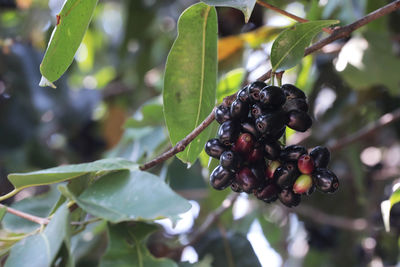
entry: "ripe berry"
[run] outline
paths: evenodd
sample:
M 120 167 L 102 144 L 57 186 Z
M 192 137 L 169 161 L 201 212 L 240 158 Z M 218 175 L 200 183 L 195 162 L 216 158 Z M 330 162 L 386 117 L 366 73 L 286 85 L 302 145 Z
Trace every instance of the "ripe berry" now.
M 327 167 L 330 160 L 330 154 L 329 150 L 326 147 L 318 146 L 314 148 L 313 148 L 310 153 L 310 157 L 312 158 L 314 162 L 315 168 L 325 168 Z
M 221 124 L 226 121 L 231 119 L 230 112 L 230 107 L 227 107 L 221 104 L 215 110 L 215 118 L 218 123 Z
M 250 121 L 246 121 L 241 124 L 241 131 L 246 133 L 250 133 L 252 135 L 256 138 L 257 138 L 261 135 L 260 134 L 257 130 L 253 122 Z
M 231 184 L 231 190 L 234 192 L 240 193 L 244 191 L 242 189 L 236 180 L 235 178 Z
M 291 161 L 297 161 L 301 155 L 308 153 L 305 147 L 297 145 L 291 145 L 286 147 L 281 151 L 280 156 L 280 160 L 284 162 Z
M 285 102 L 286 101 L 286 97 L 282 89 L 276 86 L 268 86 L 263 88 L 260 92 L 260 101 L 263 107 L 267 108 L 278 108 L 282 106 Z
M 228 146 L 235 142 L 237 138 L 238 134 L 237 127 L 238 129 L 237 124 L 230 120 L 229 120 L 220 125 L 218 132 L 218 138 L 219 140 L 223 145 Z
M 253 174 L 258 180 L 263 181 L 265 177 L 266 166 L 264 162 L 262 161 L 257 164 L 253 166 L 250 168 Z
M 300 172 L 304 174 L 311 174 L 314 169 L 314 162 L 310 156 L 306 154 L 300 156 L 298 160 L 298 165 L 297 165 Z
M 299 173 L 296 167 L 293 163 L 288 163 L 281 166 L 280 166 L 275 170 L 273 179 L 277 182 L 275 183 L 282 188 L 287 188 L 292 187 L 293 184 L 296 178 L 298 177 Z
M 273 142 L 266 143 L 264 146 L 264 155 L 267 159 L 272 160 L 276 160 L 279 158 L 281 150 L 281 147 L 278 141 L 271 141 Z
M 235 152 L 237 152 L 247 156 L 253 149 L 254 145 L 254 140 L 251 134 L 247 133 L 242 133 L 236 141 L 235 144 L 234 148 Z
M 270 203 L 274 201 L 278 198 L 279 188 L 274 184 L 272 183 L 265 186 L 265 187 L 258 190 L 255 190 L 254 195 L 259 199 L 264 201 L 265 202 Z
M 258 102 L 260 99 L 260 93 L 261 89 L 263 89 L 266 85 L 265 83 L 260 81 L 255 81 L 257 82 L 254 82 L 247 87 L 247 91 L 249 96 L 250 102 L 255 103 L 253 102 Z
M 219 141 L 218 139 L 214 138 L 214 139 L 207 140 L 209 141 L 205 144 L 205 151 L 208 155 L 217 159 L 219 159 L 221 155 L 226 149 Z
M 299 98 L 295 98 L 291 99 L 288 99 L 282 107 L 282 109 L 288 112 L 292 110 L 298 110 L 306 112 L 308 111 L 308 105 L 305 99 Z
M 263 158 L 264 152 L 263 154 L 263 149 L 260 147 L 256 147 L 258 148 L 254 148 L 250 153 L 247 158 L 247 160 L 249 163 L 253 163 L 260 162 Z
M 288 122 L 288 118 L 286 112 L 280 111 L 277 112 L 265 114 L 256 119 L 255 124 L 256 122 L 256 127 L 259 132 L 263 134 L 273 135 L 277 134 L 284 128 L 286 123 Z
M 301 199 L 301 197 L 300 195 L 293 192 L 292 190 L 288 189 L 284 189 L 279 193 L 278 197 L 282 204 L 283 204 L 288 207 L 292 207 L 296 206 L 300 203 Z
M 337 177 L 334 173 L 327 169 L 322 168 L 318 168 L 312 173 L 312 177 L 316 186 L 319 191 L 326 193 L 332 193 L 336 191 L 337 190 L 339 186 L 339 182 Z
M 296 86 L 289 84 L 285 84 L 281 86 L 284 93 L 285 94 L 287 99 L 300 98 L 306 99 L 306 96 L 303 91 L 296 87 Z
M 288 121 L 287 126 L 294 130 L 302 132 L 304 132 L 309 129 L 312 125 L 312 120 L 311 118 L 306 112 L 298 110 L 292 110 L 288 113 L 289 119 L 289 123 Z
M 229 186 L 232 182 L 235 176 L 234 173 L 224 168 L 220 165 L 218 165 L 213 171 L 210 176 L 210 183 L 212 187 L 218 190 L 222 190 Z
M 273 179 L 274 175 L 274 174 L 276 170 L 281 164 L 279 161 L 270 161 L 268 166 L 266 170 L 266 178 L 269 179 Z
M 234 152 L 232 151 L 226 151 L 222 153 L 220 157 L 220 165 L 226 169 L 233 171 L 235 171 L 238 169 L 240 162 L 239 156 Z
M 231 105 L 230 111 L 231 115 L 231 117 L 238 120 L 243 121 L 248 117 L 249 107 L 247 103 L 243 102 L 240 100 L 236 99 Z
M 250 111 L 251 111 L 251 116 L 255 119 L 256 119 L 262 115 L 263 113 L 261 106 L 258 104 L 253 104 Z
M 311 176 L 308 174 L 302 174 L 304 175 L 300 175 L 296 180 L 293 186 L 293 192 L 297 193 L 298 194 L 302 194 L 307 193 L 312 186 L 313 184 Z
M 261 136 L 265 139 L 263 140 L 277 140 L 282 137 L 286 130 L 286 127 L 283 127 L 280 131 L 276 132 L 273 134 L 264 134 Z
M 242 101 L 243 102 L 247 103 L 249 102 L 249 98 L 248 89 L 249 88 L 245 87 L 243 88 L 238 92 L 236 100 L 237 99 L 238 99 Z
M 236 180 L 237 182 L 244 192 L 249 193 L 250 193 L 260 185 L 260 181 L 256 178 L 252 172 L 248 167 L 245 167 L 241 170 L 240 170 L 237 176 Z

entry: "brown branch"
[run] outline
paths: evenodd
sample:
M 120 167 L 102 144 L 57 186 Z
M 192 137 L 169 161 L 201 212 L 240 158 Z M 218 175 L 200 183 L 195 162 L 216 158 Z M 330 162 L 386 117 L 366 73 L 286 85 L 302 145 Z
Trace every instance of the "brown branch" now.
M 375 133 L 384 127 L 399 120 L 400 120 L 400 107 L 392 112 L 383 115 L 376 121 L 370 123 L 356 132 L 341 139 L 335 142 L 330 145 L 328 144 L 329 149 L 333 151 L 342 149 L 344 147 L 357 141 L 365 138 Z
M 367 24 L 400 8 L 400 0 L 397 0 L 389 4 L 370 13 L 364 17 L 358 20 L 351 24 L 341 27 L 335 29 L 331 35 L 317 42 L 309 47 L 305 50 L 304 57 L 320 49 L 326 45 L 331 43 L 336 40 L 347 37 L 354 31 Z M 146 163 L 139 168 L 142 170 L 146 170 L 164 161 L 178 153 L 183 151 L 189 143 L 203 131 L 214 119 L 214 109 L 201 124 L 182 140 L 176 144 L 173 148 L 164 153 L 158 157 Z M 272 71 L 271 70 L 256 79 L 262 81 L 268 80 L 271 76 Z M 226 98 L 231 98 L 235 96 L 235 94 L 228 97 Z
M 286 11 L 272 5 L 265 2 L 266 1 L 261 0 L 257 0 L 257 4 L 258 4 L 269 9 L 281 14 L 294 20 L 301 23 L 305 22 L 309 22 L 309 20 L 299 17 Z M 332 31 L 333 30 L 326 28 L 321 29 L 331 35 Z
M 49 223 L 49 220 L 46 218 L 39 217 L 20 211 L 16 210 L 12 208 L 6 206 L 2 204 L 0 204 L 0 208 L 4 208 L 8 211 L 7 212 L 22 218 L 36 223 L 41 225 L 45 225 Z

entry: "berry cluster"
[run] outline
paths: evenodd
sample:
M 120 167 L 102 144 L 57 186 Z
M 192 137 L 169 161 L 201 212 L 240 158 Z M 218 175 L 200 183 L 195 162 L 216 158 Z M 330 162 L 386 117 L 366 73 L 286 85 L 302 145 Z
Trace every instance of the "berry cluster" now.
M 304 132 L 312 126 L 312 118 L 307 114 L 308 108 L 305 94 L 295 86 L 286 84 L 281 87 L 269 86 L 262 82 L 257 81 L 241 89 L 230 106 L 221 105 L 216 108 L 215 118 L 220 125 L 217 137 L 208 141 L 205 146 L 205 150 L 208 155 L 220 160 L 220 164 L 211 172 L 210 183 L 215 189 L 222 190 L 230 186 L 233 191 L 251 193 L 264 202 L 270 203 L 278 199 L 288 207 L 297 206 L 300 202 L 302 194 L 310 195 L 316 188 L 322 192 L 331 193 L 337 190 L 339 183 L 336 175 L 327 168 L 330 158 L 330 153 L 328 149 L 320 146 L 316 147 L 308 154 L 306 148 L 298 145 L 282 146 L 279 140 L 285 132 L 286 126 L 297 131 Z

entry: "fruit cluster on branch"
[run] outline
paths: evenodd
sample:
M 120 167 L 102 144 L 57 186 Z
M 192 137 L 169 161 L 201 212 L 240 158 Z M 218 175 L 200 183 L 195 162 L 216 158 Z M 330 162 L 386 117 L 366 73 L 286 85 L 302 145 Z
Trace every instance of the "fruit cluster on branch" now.
M 308 153 L 305 147 L 294 145 L 285 147 L 279 140 L 284 135 L 286 127 L 302 132 L 308 131 L 312 124 L 312 118 L 307 114 L 308 106 L 306 97 L 303 91 L 290 84 L 286 84 L 281 87 L 269 86 L 262 82 L 257 81 L 243 88 L 238 92 L 235 100 L 228 106 L 222 104 L 215 109 L 215 118 L 220 125 L 217 136 L 206 143 L 205 150 L 209 156 L 219 159 L 220 163 L 213 171 L 210 176 L 210 183 L 216 190 L 222 190 L 230 186 L 233 191 L 253 194 L 262 201 L 269 203 L 278 199 L 285 205 L 289 207 L 296 206 L 300 203 L 301 195 L 309 195 L 317 188 L 320 192 L 333 193 L 338 189 L 339 184 L 338 179 L 334 173 L 327 169 L 330 158 L 330 153 L 327 148 L 317 146 Z

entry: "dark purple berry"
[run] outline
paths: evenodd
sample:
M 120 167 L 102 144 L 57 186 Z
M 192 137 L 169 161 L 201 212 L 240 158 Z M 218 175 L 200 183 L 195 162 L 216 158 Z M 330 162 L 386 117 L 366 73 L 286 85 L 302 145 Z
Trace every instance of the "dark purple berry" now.
M 327 167 L 330 160 L 330 154 L 329 150 L 326 147 L 318 146 L 314 148 L 313 148 L 310 153 L 310 157 L 312 158 L 314 162 L 315 168 L 325 168 Z
M 235 119 L 242 121 L 244 121 L 248 116 L 249 110 L 249 106 L 247 103 L 243 102 L 240 100 L 236 99 L 231 105 L 230 112 L 232 118 Z
M 241 131 L 244 132 L 252 134 L 255 138 L 258 138 L 260 134 L 257 130 L 254 124 L 255 123 L 249 122 L 251 121 L 246 121 L 241 124 Z
M 256 119 L 255 124 L 256 122 L 256 127 L 259 132 L 263 134 L 271 135 L 275 135 L 282 131 L 288 121 L 288 118 L 286 112 L 281 111 L 277 111 L 277 112 L 265 114 Z
M 238 99 L 243 102 L 247 103 L 249 102 L 249 98 L 248 89 L 249 88 L 245 87 L 243 88 L 239 91 L 237 95 L 237 99 Z
M 264 155 L 267 159 L 272 160 L 276 160 L 279 158 L 281 150 L 281 147 L 278 141 L 272 141 L 274 142 L 265 143 L 264 146 Z
M 222 190 L 229 186 L 232 182 L 235 176 L 236 175 L 232 172 L 224 168 L 220 165 L 218 165 L 213 171 L 210 176 L 210 183 L 212 187 L 218 190 Z
M 281 151 L 280 156 L 280 160 L 284 162 L 293 161 L 297 161 L 302 155 L 307 154 L 307 151 L 305 147 L 297 145 L 291 145 L 286 147 Z
M 256 81 L 256 82 L 251 83 L 247 88 L 248 93 L 250 101 L 250 102 L 254 103 L 259 101 L 260 99 L 260 93 L 261 89 L 263 89 L 266 85 L 265 83 L 260 81 Z
M 252 172 L 248 167 L 245 167 L 239 171 L 237 176 L 236 179 L 237 182 L 240 186 L 244 192 L 248 193 L 252 193 L 253 189 L 257 189 L 260 184 L 260 181 L 256 178 Z
M 244 191 L 243 190 L 236 180 L 235 178 L 231 184 L 231 190 L 234 192 L 240 193 Z
M 233 171 L 235 171 L 238 169 L 240 162 L 239 155 L 232 151 L 226 151 L 222 153 L 220 157 L 220 165 L 226 169 Z
M 295 193 L 290 189 L 284 189 L 279 193 L 278 197 L 282 204 L 283 204 L 288 207 L 292 207 L 296 206 L 300 203 L 301 199 L 301 197 L 300 195 Z
M 253 150 L 254 146 L 254 139 L 251 134 L 247 133 L 242 133 L 235 142 L 234 151 L 246 156 Z
M 314 162 L 310 156 L 306 154 L 300 156 L 298 160 L 298 164 L 297 165 L 300 172 L 304 174 L 311 174 L 314 169 Z
M 227 107 L 221 104 L 215 110 L 215 118 L 218 123 L 221 124 L 231 119 L 230 112 L 230 107 Z
M 278 108 L 282 106 L 285 102 L 286 101 L 286 97 L 282 89 L 276 86 L 268 86 L 263 88 L 260 92 L 260 102 L 264 108 Z
M 221 143 L 225 146 L 228 146 L 232 144 L 236 141 L 238 134 L 238 128 L 236 123 L 230 120 L 229 120 L 220 125 L 218 132 L 218 138 Z
M 306 100 L 302 98 L 295 98 L 291 99 L 288 99 L 283 106 L 282 109 L 288 112 L 292 110 L 298 110 L 302 111 L 307 112 L 309 107 Z
M 287 124 L 288 127 L 292 129 L 297 131 L 304 132 L 309 129 L 312 125 L 312 120 L 311 118 L 306 112 L 297 110 L 291 110 L 288 114 L 289 118 L 289 122 Z
M 259 164 L 254 165 L 250 168 L 254 176 L 260 181 L 265 180 L 264 177 L 265 179 L 266 166 L 264 162 L 259 162 Z
M 214 138 L 207 141 L 207 142 L 205 145 L 205 151 L 208 155 L 217 159 L 219 159 L 221 155 L 226 149 L 220 142 L 218 139 Z
M 255 191 L 254 194 L 257 198 L 267 203 L 270 203 L 278 199 L 279 189 L 275 184 L 271 183 L 272 184 L 267 184 L 265 187 Z
M 306 99 L 306 96 L 303 91 L 296 87 L 296 86 L 289 84 L 285 84 L 281 87 L 287 99 L 300 98 Z
M 263 113 L 261 106 L 258 104 L 253 104 L 251 107 L 250 113 L 251 111 L 251 116 L 255 119 L 256 119 L 262 115 Z
M 288 188 L 293 186 L 294 182 L 298 176 L 300 174 L 299 173 L 296 167 L 293 163 L 287 163 L 285 164 L 280 166 L 275 170 L 273 179 L 277 182 L 275 183 L 282 188 Z
M 335 192 L 338 188 L 339 186 L 339 182 L 337 176 L 331 171 L 327 169 L 322 168 L 318 168 L 312 173 L 312 177 L 317 189 L 322 192 L 327 193 L 331 193 Z

